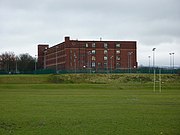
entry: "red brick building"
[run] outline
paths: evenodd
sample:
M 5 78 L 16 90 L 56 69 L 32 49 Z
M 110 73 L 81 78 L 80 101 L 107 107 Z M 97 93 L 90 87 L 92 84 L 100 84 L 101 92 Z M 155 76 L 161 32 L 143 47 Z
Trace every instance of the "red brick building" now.
M 38 63 L 40 67 L 40 68 L 47 69 L 53 69 L 57 71 L 62 70 L 71 70 L 75 71 L 82 70 L 87 70 L 87 69 L 95 71 L 102 70 L 109 70 L 109 71 L 121 69 L 130 69 L 137 68 L 137 59 L 136 54 L 137 56 L 136 45 L 136 41 L 87 41 L 71 40 L 70 37 L 65 37 L 65 41 L 61 43 L 51 47 L 48 46 L 50 45 L 38 45 Z

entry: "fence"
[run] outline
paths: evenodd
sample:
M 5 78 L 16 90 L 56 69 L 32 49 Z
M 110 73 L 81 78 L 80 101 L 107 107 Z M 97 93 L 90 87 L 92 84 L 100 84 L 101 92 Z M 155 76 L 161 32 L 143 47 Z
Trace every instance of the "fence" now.
M 13 72 L 0 71 L 0 74 L 66 74 L 71 73 L 69 74 L 83 73 L 87 73 L 91 74 L 95 73 L 110 74 L 115 74 L 122 73 L 120 74 L 127 73 L 132 73 L 136 74 L 140 73 L 145 74 L 153 74 L 154 72 L 153 68 L 149 69 L 150 68 L 140 68 L 136 69 L 126 69 L 110 70 L 111 69 L 107 70 L 95 70 L 91 69 L 75 70 L 58 70 L 58 71 L 51 69 L 42 69 L 34 71 L 18 72 L 19 73 Z M 160 72 L 159 71 L 159 69 L 161 69 L 161 73 L 164 74 L 180 74 L 180 68 L 171 70 L 173 69 L 159 68 L 155 68 L 156 73 Z

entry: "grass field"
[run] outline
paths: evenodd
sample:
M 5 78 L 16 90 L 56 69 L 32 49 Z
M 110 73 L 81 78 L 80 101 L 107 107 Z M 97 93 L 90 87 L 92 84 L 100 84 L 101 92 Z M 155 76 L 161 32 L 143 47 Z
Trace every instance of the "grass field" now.
M 162 93 L 158 93 L 158 86 L 155 94 L 153 91 L 151 79 L 148 75 L 139 76 L 113 75 L 109 76 L 103 75 L 98 75 L 93 77 L 89 75 L 78 76 L 74 75 L 64 75 L 65 80 L 62 79 L 62 76 L 36 76 L 29 75 L 25 76 L 0 76 L 0 135 L 176 135 L 180 134 L 180 89 L 179 76 L 173 75 L 172 76 L 168 75 L 162 77 Z

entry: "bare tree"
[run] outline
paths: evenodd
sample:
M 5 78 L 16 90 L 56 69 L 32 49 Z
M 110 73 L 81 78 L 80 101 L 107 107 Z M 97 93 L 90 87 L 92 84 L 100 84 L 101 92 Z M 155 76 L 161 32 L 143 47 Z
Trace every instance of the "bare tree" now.
M 33 71 L 34 71 L 35 67 L 35 58 L 34 58 L 30 55 L 27 53 L 23 54 L 20 54 L 18 57 L 18 62 L 17 63 L 18 67 L 18 71 L 22 72 Z
M 1 70 L 8 72 L 13 72 L 15 69 L 15 62 L 16 58 L 14 52 L 4 52 L 6 53 L 2 53 L 0 56 L 1 64 Z
M 12 73 L 23 72 L 21 73 L 31 72 L 35 70 L 35 58 L 34 58 L 27 53 L 23 54 L 21 54 L 17 56 L 12 52 L 5 52 L 0 55 L 0 70 L 3 71 L 7 72 L 8 73 Z

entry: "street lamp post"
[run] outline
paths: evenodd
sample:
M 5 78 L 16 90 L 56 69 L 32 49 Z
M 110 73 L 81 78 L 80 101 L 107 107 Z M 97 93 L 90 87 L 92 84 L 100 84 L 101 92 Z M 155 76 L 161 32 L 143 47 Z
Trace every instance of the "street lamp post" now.
M 148 56 L 149 60 L 149 74 L 150 72 L 150 60 L 151 56 Z
M 152 49 L 153 53 L 153 64 L 154 76 L 154 84 L 153 89 L 155 93 L 155 83 L 156 79 L 155 74 L 156 70 L 155 72 L 155 52 L 156 48 L 154 48 Z
M 131 63 L 131 56 L 133 52 L 128 52 L 128 66 L 130 74 L 131 72 L 131 66 L 132 68 Z
M 91 51 L 88 51 L 88 57 L 89 55 L 88 60 L 88 66 L 91 74 Z
M 172 53 L 169 53 L 170 57 L 170 65 L 169 69 L 171 70 L 172 66 L 172 59 L 171 61 L 172 58 L 171 57 Z
M 46 56 L 47 50 L 45 50 L 44 53 L 44 69 L 46 69 Z
M 176 53 L 172 53 L 173 57 L 173 74 L 174 72 L 174 54 Z
M 109 64 L 108 57 L 108 48 L 107 51 L 107 64 L 106 62 L 107 66 L 106 64 L 107 75 L 108 73 L 108 62 Z
M 156 48 L 154 48 L 152 49 L 153 53 L 153 69 L 155 69 L 155 52 Z
M 37 65 L 36 60 L 37 55 L 35 55 L 35 73 L 37 69 Z
M 75 74 L 76 72 L 76 57 L 77 59 L 75 52 L 74 53 L 74 60 L 75 70 Z
M 57 63 L 58 63 L 57 58 L 57 52 L 58 46 L 56 46 L 56 74 L 57 72 L 57 68 L 58 70 Z
M 113 60 L 113 56 L 111 56 L 111 74 L 112 72 L 112 68 Z

